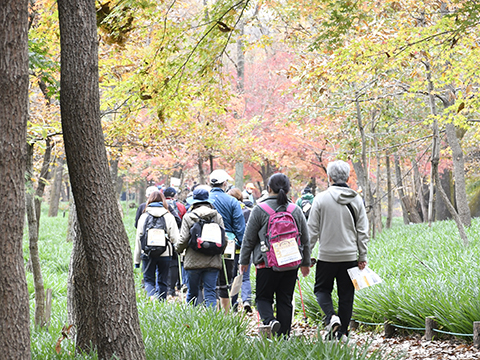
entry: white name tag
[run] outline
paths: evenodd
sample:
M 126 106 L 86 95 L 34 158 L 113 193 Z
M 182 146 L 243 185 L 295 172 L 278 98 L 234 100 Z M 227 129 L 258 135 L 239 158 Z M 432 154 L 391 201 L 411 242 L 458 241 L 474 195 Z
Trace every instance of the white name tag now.
M 149 246 L 165 246 L 166 244 L 166 240 L 165 233 L 164 229 L 149 229 L 148 231 L 147 244 Z
M 201 237 L 202 241 L 212 242 L 217 244 L 221 244 L 222 242 L 221 236 L 222 236 L 221 230 L 218 224 L 214 223 L 207 223 L 203 225 Z
M 235 251 L 235 241 L 233 240 L 227 240 L 227 245 L 226 247 L 223 255 L 225 259 L 234 259 Z
M 272 244 L 277 260 L 278 265 L 283 265 L 291 263 L 302 259 L 297 243 L 295 238 L 289 238 L 291 239 L 286 239 Z

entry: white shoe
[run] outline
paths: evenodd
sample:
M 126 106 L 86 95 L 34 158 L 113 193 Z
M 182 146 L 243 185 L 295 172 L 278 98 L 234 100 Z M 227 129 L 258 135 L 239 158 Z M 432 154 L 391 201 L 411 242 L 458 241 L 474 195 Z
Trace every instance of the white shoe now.
M 325 328 L 329 334 L 333 334 L 340 328 L 341 324 L 340 318 L 336 315 L 333 315 L 330 320 L 329 324 L 327 324 Z

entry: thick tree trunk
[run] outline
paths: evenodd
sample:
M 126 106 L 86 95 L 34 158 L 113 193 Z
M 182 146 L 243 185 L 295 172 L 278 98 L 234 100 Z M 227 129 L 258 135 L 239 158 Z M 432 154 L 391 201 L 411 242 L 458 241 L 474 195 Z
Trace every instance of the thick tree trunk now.
M 35 313 L 34 315 L 36 327 L 43 327 L 45 324 L 45 292 L 40 263 L 38 240 L 39 240 L 39 226 L 36 214 L 36 210 L 34 198 L 33 181 L 33 168 L 34 144 L 27 144 L 27 157 L 26 176 L 27 180 L 26 185 L 27 189 L 26 194 L 26 205 L 28 225 L 30 260 L 34 280 L 35 298 Z
M 95 0 L 80 0 L 75 2 L 58 0 L 61 48 L 61 114 L 66 156 L 81 236 L 77 238 L 80 251 L 84 251 L 84 263 L 80 261 L 72 265 L 73 276 L 76 282 L 80 277 L 83 287 L 76 286 L 74 291 L 75 323 L 77 330 L 77 351 L 96 348 L 100 359 L 109 359 L 115 356 L 121 359 L 145 359 L 145 352 L 140 329 L 135 293 L 131 252 L 127 235 L 117 206 L 115 193 L 111 180 L 100 119 L 98 73 L 98 53 Z M 77 254 L 73 254 L 75 263 Z
M 51 190 L 51 194 L 49 204 L 49 208 L 48 217 L 58 217 L 58 212 L 61 193 L 61 188 L 63 183 L 64 159 L 60 156 L 57 160 L 57 167 L 55 171 L 55 175 L 53 185 Z
M 392 190 L 391 175 L 390 156 L 387 152 L 386 157 L 386 165 L 387 187 L 387 210 L 386 229 L 391 228 L 393 216 L 393 198 L 392 194 L 393 188 Z
M 409 218 L 408 214 L 408 210 L 405 203 L 405 196 L 401 171 L 398 155 L 396 153 L 394 156 L 395 169 L 396 181 L 396 186 L 399 197 L 400 203 L 401 203 L 403 219 L 404 220 L 404 224 L 408 225 L 410 221 Z
M 455 186 L 455 197 L 458 214 L 464 226 L 470 227 L 471 223 L 471 215 L 466 193 L 464 156 L 462 148 L 459 140 L 457 136 L 457 129 L 453 123 L 446 123 L 446 130 L 447 140 L 452 152 L 452 156 L 454 172 Z
M 22 242 L 25 213 L 25 196 L 26 134 L 28 111 L 28 89 L 29 85 L 28 60 L 28 0 L 0 0 L 0 193 L 1 204 L 0 219 L 0 357 L 4 359 L 31 359 L 30 340 L 30 332 L 29 299 L 22 253 Z

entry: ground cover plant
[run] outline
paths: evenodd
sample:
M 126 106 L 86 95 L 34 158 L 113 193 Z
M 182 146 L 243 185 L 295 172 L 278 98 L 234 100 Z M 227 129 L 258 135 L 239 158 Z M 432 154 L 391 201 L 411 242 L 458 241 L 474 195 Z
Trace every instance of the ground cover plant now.
M 295 338 L 288 341 L 266 339 L 249 336 L 246 328 L 250 325 L 242 315 L 226 315 L 199 307 L 195 308 L 177 303 L 161 303 L 147 299 L 141 287 L 141 272 L 137 271 L 135 275 L 137 287 L 137 297 L 140 320 L 148 359 L 280 359 L 303 358 L 334 359 L 390 359 L 399 358 L 382 351 L 371 351 L 365 346 L 358 347 L 351 344 L 341 344 L 334 342 L 324 342 L 315 338 Z M 41 219 L 39 248 L 45 287 L 53 289 L 52 314 L 48 328 L 36 329 L 31 326 L 32 359 L 73 359 L 75 352 L 73 340 L 66 338 L 62 340 L 62 329 L 67 323 L 67 280 L 69 261 L 72 244 L 66 242 L 67 217 L 47 218 L 45 210 Z M 135 211 L 125 209 L 126 215 L 124 221 L 131 244 L 133 245 L 135 230 L 133 226 Z M 31 316 L 33 320 L 34 294 L 32 273 L 27 272 L 27 280 L 29 285 Z M 96 353 L 81 354 L 77 359 L 96 359 Z M 25 259 L 28 259 L 28 241 L 25 235 L 24 248 Z M 61 350 L 57 354 L 56 345 Z
M 472 323 L 480 320 L 479 283 L 480 264 L 477 259 L 480 252 L 480 220 L 474 219 L 471 227 L 466 230 L 470 243 L 466 248 L 463 244 L 453 221 L 435 222 L 430 229 L 427 224 L 412 224 L 408 226 L 396 226 L 383 232 L 369 243 L 369 266 L 382 277 L 383 283 L 356 292 L 353 317 L 357 320 L 372 323 L 382 323 L 386 320 L 402 326 L 421 328 L 425 327 L 425 318 L 431 316 L 436 318 L 439 330 L 460 334 L 473 334 Z M 313 295 L 313 280 L 308 278 L 301 281 L 307 315 L 316 322 L 320 322 L 323 315 Z

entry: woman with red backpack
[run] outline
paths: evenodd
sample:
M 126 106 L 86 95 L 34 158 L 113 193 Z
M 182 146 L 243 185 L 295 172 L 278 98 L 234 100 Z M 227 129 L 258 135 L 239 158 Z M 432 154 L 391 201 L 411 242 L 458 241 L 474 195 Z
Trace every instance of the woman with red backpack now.
M 290 333 L 293 307 L 292 303 L 295 284 L 299 266 L 304 277 L 308 275 L 310 267 L 310 254 L 309 239 L 306 220 L 302 210 L 297 206 L 289 201 L 287 195 L 290 190 L 290 182 L 287 176 L 279 172 L 270 177 L 267 187 L 268 197 L 259 205 L 252 210 L 245 233 L 241 249 L 239 262 L 241 274 L 247 270 L 251 255 L 253 252 L 253 263 L 256 267 L 256 302 L 257 308 L 264 325 L 270 325 L 272 334 L 288 337 Z M 277 313 L 275 317 L 273 309 L 274 296 L 275 296 Z

